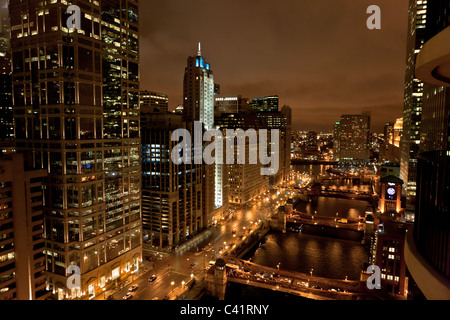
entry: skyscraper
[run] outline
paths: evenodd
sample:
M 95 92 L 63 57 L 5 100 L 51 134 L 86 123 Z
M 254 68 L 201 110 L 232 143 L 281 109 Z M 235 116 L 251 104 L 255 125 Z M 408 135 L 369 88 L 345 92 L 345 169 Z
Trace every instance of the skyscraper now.
M 46 283 L 43 230 L 44 223 L 43 214 L 43 206 L 44 200 L 42 184 L 47 172 L 43 170 L 30 170 L 30 169 L 22 154 L 13 154 L 6 156 L 0 156 L 0 289 L 0 300 L 42 300 L 48 298 L 52 292 L 46 290 Z
M 426 35 L 426 27 L 428 4 L 428 0 L 410 0 L 409 9 L 409 19 L 407 41 L 407 54 L 403 119 L 403 135 L 401 143 L 401 178 L 405 184 L 408 202 L 413 204 L 416 193 L 416 184 L 417 158 L 419 150 L 421 122 L 422 118 L 423 82 L 415 77 L 415 63 L 417 55 L 425 41 Z
M 270 145 L 268 152 L 275 152 L 279 153 L 280 167 L 278 171 L 269 176 L 269 184 L 274 185 L 283 184 L 289 178 L 290 172 L 291 151 L 292 131 L 292 111 L 290 107 L 286 105 L 282 107 L 281 111 L 278 110 L 278 102 L 271 107 L 274 108 L 276 104 L 277 109 L 272 111 L 256 111 L 257 116 L 259 123 L 261 129 L 274 130 L 280 130 L 280 141 L 269 141 Z M 278 97 L 274 100 L 278 101 Z
M 5 142 L 14 138 L 14 127 L 12 103 L 12 83 L 11 68 L 10 35 L 10 25 L 8 15 L 8 8 L 0 8 L 0 86 L 0 140 L 3 146 Z
M 204 222 L 203 211 L 203 188 L 202 183 L 203 171 L 201 165 L 193 164 L 182 164 L 178 165 L 173 162 L 171 156 L 172 151 L 178 143 L 171 140 L 173 132 L 178 129 L 186 128 L 186 123 L 182 121 L 182 115 L 164 112 L 160 110 L 156 112 L 147 112 L 143 109 L 141 115 L 142 149 L 142 208 L 144 241 L 144 249 L 150 249 L 154 247 L 166 251 L 170 251 L 190 237 L 202 230 Z
M 184 83 L 184 108 L 183 119 L 187 122 L 199 121 L 203 122 L 206 130 L 212 129 L 214 124 L 214 79 L 210 64 L 206 62 L 202 55 L 199 43 L 199 50 L 197 56 L 189 57 L 187 61 L 187 66 L 185 70 Z
M 140 107 L 142 111 L 143 109 L 145 113 L 150 112 L 156 111 L 168 112 L 169 103 L 169 99 L 167 95 L 146 90 L 144 90 L 140 92 Z
M 423 139 L 418 158 L 417 175 L 417 190 L 414 231 L 408 234 L 406 242 L 405 260 L 412 277 L 427 299 L 450 299 L 450 253 L 448 249 L 450 238 L 450 220 L 449 216 L 450 208 L 450 155 L 449 106 L 448 91 L 450 87 L 450 74 L 448 70 L 450 50 L 450 29 L 448 28 L 450 15 L 449 9 L 450 1 L 445 0 L 428 1 L 426 27 L 426 41 L 417 56 L 415 63 L 416 76 L 424 82 L 423 111 L 421 134 Z
M 237 113 L 245 110 L 248 105 L 248 99 L 244 98 L 240 95 L 234 96 L 230 96 L 220 95 L 215 97 L 215 117 L 219 116 L 223 113 Z
M 340 132 L 334 137 L 338 136 L 338 151 L 337 153 L 339 161 L 346 162 L 353 162 L 357 163 L 362 162 L 368 162 L 370 159 L 369 136 L 370 132 L 370 116 L 366 114 L 360 115 L 343 115 L 337 128 Z
M 250 107 L 259 112 L 272 112 L 279 111 L 279 96 L 275 95 L 273 96 L 269 96 L 257 98 L 253 99 L 249 104 Z
M 93 298 L 117 280 L 138 269 L 142 252 L 140 143 L 139 112 L 139 48 L 138 1 L 102 0 L 89 2 L 73 0 L 71 4 L 81 6 L 80 28 L 66 24 L 71 16 L 65 1 L 10 1 L 12 59 L 13 65 L 13 90 L 16 144 L 18 152 L 31 151 L 34 168 L 46 170 L 49 174 L 45 181 L 46 195 L 44 213 L 45 262 L 47 273 L 47 285 L 60 299 L 80 297 Z M 66 289 L 67 269 L 71 264 L 81 268 L 81 289 Z

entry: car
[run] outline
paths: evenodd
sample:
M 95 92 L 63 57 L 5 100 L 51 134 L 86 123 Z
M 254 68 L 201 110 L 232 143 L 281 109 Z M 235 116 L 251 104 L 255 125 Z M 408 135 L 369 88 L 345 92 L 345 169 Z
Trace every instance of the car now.
M 236 230 L 234 228 L 232 231 L 232 234 L 236 234 Z
M 111 295 L 107 297 L 107 300 L 114 300 L 113 295 Z
M 152 275 L 152 277 L 147 280 L 150 282 L 154 282 L 157 278 L 157 276 L 156 275 Z
M 131 292 L 127 292 L 127 293 L 123 298 L 123 300 L 128 300 L 133 298 L 133 296 Z
M 196 265 L 196 263 L 193 263 L 189 266 L 192 268 L 194 268 Z
M 133 286 L 129 288 L 129 292 L 133 292 L 137 290 L 139 286 L 137 285 L 133 285 Z

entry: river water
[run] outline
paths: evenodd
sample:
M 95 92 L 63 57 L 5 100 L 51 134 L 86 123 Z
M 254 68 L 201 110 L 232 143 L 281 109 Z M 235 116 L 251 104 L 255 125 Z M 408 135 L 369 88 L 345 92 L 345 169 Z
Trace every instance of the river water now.
M 274 268 L 280 263 L 280 268 L 309 274 L 313 270 L 313 275 L 335 279 L 359 280 L 363 265 L 369 261 L 368 249 L 360 242 L 354 231 L 349 231 L 340 230 L 340 237 L 325 236 L 307 232 L 297 233 L 289 232 L 285 234 L 273 232 L 268 234 L 261 242 L 249 251 L 243 259 L 250 260 L 255 263 Z M 364 216 L 365 210 L 369 204 L 364 201 L 330 198 L 320 198 L 312 203 L 300 202 L 296 207 L 297 211 L 319 214 L 317 215 L 335 217 L 337 212 L 339 218 L 356 218 L 360 215 Z M 226 299 L 264 299 L 270 296 L 271 299 L 288 299 L 288 301 L 303 300 L 303 298 L 294 297 L 281 293 L 235 284 L 228 284 Z M 313 178 L 325 173 L 330 166 L 316 166 L 297 166 L 293 168 L 298 172 L 309 175 Z M 344 235 L 348 232 L 348 238 Z

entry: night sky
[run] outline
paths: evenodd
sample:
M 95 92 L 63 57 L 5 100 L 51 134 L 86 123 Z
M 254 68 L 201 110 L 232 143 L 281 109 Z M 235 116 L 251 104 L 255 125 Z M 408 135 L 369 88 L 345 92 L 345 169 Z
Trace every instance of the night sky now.
M 358 114 L 364 111 L 372 111 L 372 130 L 381 132 L 385 122 L 393 121 L 402 116 L 406 53 L 406 41 L 409 0 L 182 0 L 140 0 L 141 72 L 141 88 L 169 94 L 170 110 L 182 103 L 183 78 L 187 57 L 197 53 L 197 43 L 201 40 L 203 55 L 210 64 L 214 72 L 215 82 L 221 85 L 222 94 L 240 94 L 249 98 L 278 94 L 282 105 L 287 104 L 293 108 L 293 128 L 301 130 L 331 130 L 335 121 L 339 120 L 341 114 Z M 373 4 L 380 6 L 382 11 L 382 30 L 367 30 L 367 7 Z
M 293 108 L 293 128 L 301 130 L 331 130 L 334 122 L 339 120 L 341 114 L 358 114 L 364 111 L 372 111 L 372 130 L 381 132 L 385 122 L 402 118 L 406 53 L 406 40 L 408 17 L 408 0 L 181 0 L 140 0 L 141 70 L 141 88 L 169 94 L 170 110 L 182 103 L 183 78 L 187 57 L 197 53 L 197 43 L 201 41 L 203 55 L 214 71 L 215 82 L 221 85 L 222 94 L 240 94 L 249 98 L 278 94 L 282 105 L 287 104 Z M 374 4 L 380 6 L 382 13 L 382 30 L 367 30 L 367 7 Z

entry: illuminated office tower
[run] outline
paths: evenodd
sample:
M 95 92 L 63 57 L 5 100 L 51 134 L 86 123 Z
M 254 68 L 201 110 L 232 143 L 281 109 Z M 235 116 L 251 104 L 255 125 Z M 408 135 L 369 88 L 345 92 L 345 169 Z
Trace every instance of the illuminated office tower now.
M 0 283 L 0 300 L 44 300 L 50 296 L 51 292 L 46 290 L 46 283 L 43 230 L 44 223 L 43 218 L 43 206 L 44 200 L 42 183 L 47 174 L 46 170 L 31 170 L 21 154 L 12 154 L 7 156 L 0 156 Z
M 287 182 L 290 174 L 291 148 L 292 134 L 292 109 L 288 106 L 283 106 L 280 112 L 279 110 L 272 111 L 258 111 L 256 112 L 260 128 L 270 130 L 280 130 L 280 141 L 268 141 L 270 146 L 268 152 L 272 153 L 276 152 L 279 154 L 280 164 L 279 170 L 271 175 L 269 175 L 269 185 L 278 185 Z
M 268 180 L 267 176 L 261 176 L 261 170 L 264 166 L 259 163 L 255 164 L 249 164 L 249 154 L 258 154 L 258 141 L 251 141 L 251 139 L 245 139 L 244 146 L 240 146 L 236 140 L 234 141 L 233 154 L 234 164 L 228 163 L 221 167 L 223 172 L 222 183 L 224 194 L 222 195 L 224 202 L 237 205 L 243 205 L 266 191 L 268 187 Z M 256 114 L 253 110 L 246 110 L 248 111 L 236 113 L 223 113 L 218 117 L 215 118 L 215 124 L 218 129 L 222 131 L 224 138 L 229 131 L 240 130 L 255 130 L 259 139 L 260 122 Z M 245 153 L 245 164 L 237 164 L 237 158 Z M 223 141 L 224 148 L 227 148 L 227 144 L 231 143 L 230 137 L 226 137 Z
M 156 112 L 160 111 L 164 112 L 168 112 L 169 103 L 169 99 L 167 95 L 150 91 L 145 90 L 140 92 L 140 106 L 141 110 L 144 110 L 144 112 L 151 112 L 155 111 Z
M 340 122 L 336 122 L 334 126 L 333 135 L 333 145 L 334 159 L 338 161 L 340 160 Z
M 406 238 L 405 261 L 412 278 L 426 298 L 432 300 L 450 300 L 450 252 L 449 248 L 450 230 L 450 197 L 450 143 L 449 118 L 450 108 L 448 91 L 450 87 L 450 73 L 448 67 L 450 63 L 450 49 L 448 45 L 450 41 L 450 0 L 444 0 L 428 1 L 427 13 L 425 42 L 417 57 L 415 65 L 415 73 L 417 78 L 424 82 L 423 91 L 423 105 L 421 135 L 423 140 L 418 157 L 417 174 L 417 192 L 415 206 L 415 218 L 414 231 L 409 233 Z
M 338 149 L 339 161 L 350 163 L 360 163 L 369 162 L 370 158 L 369 140 L 370 128 L 370 116 L 365 114 L 360 115 L 342 115 L 339 125 L 339 140 L 338 144 L 339 150 Z
M 10 43 L 10 27 L 7 7 L 5 8 L 0 8 L 0 83 L 0 142 L 2 150 L 9 139 L 11 142 L 14 137 L 14 128 L 12 102 L 12 85 Z
M 428 7 L 427 0 L 410 0 L 409 9 L 409 19 L 407 41 L 407 55 L 405 85 L 403 120 L 403 135 L 400 148 L 401 156 L 400 165 L 401 163 L 401 174 L 400 178 L 404 181 L 406 187 L 408 203 L 413 203 L 416 195 L 416 186 L 417 158 L 419 150 L 422 115 L 423 82 L 416 78 L 415 73 L 415 64 L 417 55 L 425 42 L 426 34 L 427 11 Z
M 45 179 L 46 197 L 44 206 L 47 285 L 60 299 L 81 298 L 93 298 L 138 268 L 142 260 L 141 189 L 139 95 L 138 1 L 102 0 L 89 2 L 80 0 L 70 2 L 81 7 L 80 29 L 68 29 L 67 21 L 70 17 L 66 1 L 11 1 L 10 6 L 13 85 L 13 100 L 17 151 L 31 151 L 34 168 L 47 170 L 49 176 Z M 67 269 L 71 264 L 81 268 L 81 289 L 66 289 Z
M 275 95 L 274 96 L 270 96 L 257 98 L 249 102 L 249 106 L 258 112 L 274 112 L 279 111 L 279 96 Z
M 187 61 L 187 66 L 185 70 L 184 81 L 184 108 L 183 119 L 187 122 L 199 121 L 203 122 L 206 130 L 212 129 L 214 124 L 214 94 L 215 90 L 213 74 L 209 63 L 206 62 L 201 53 L 200 43 L 197 56 L 189 57 Z

